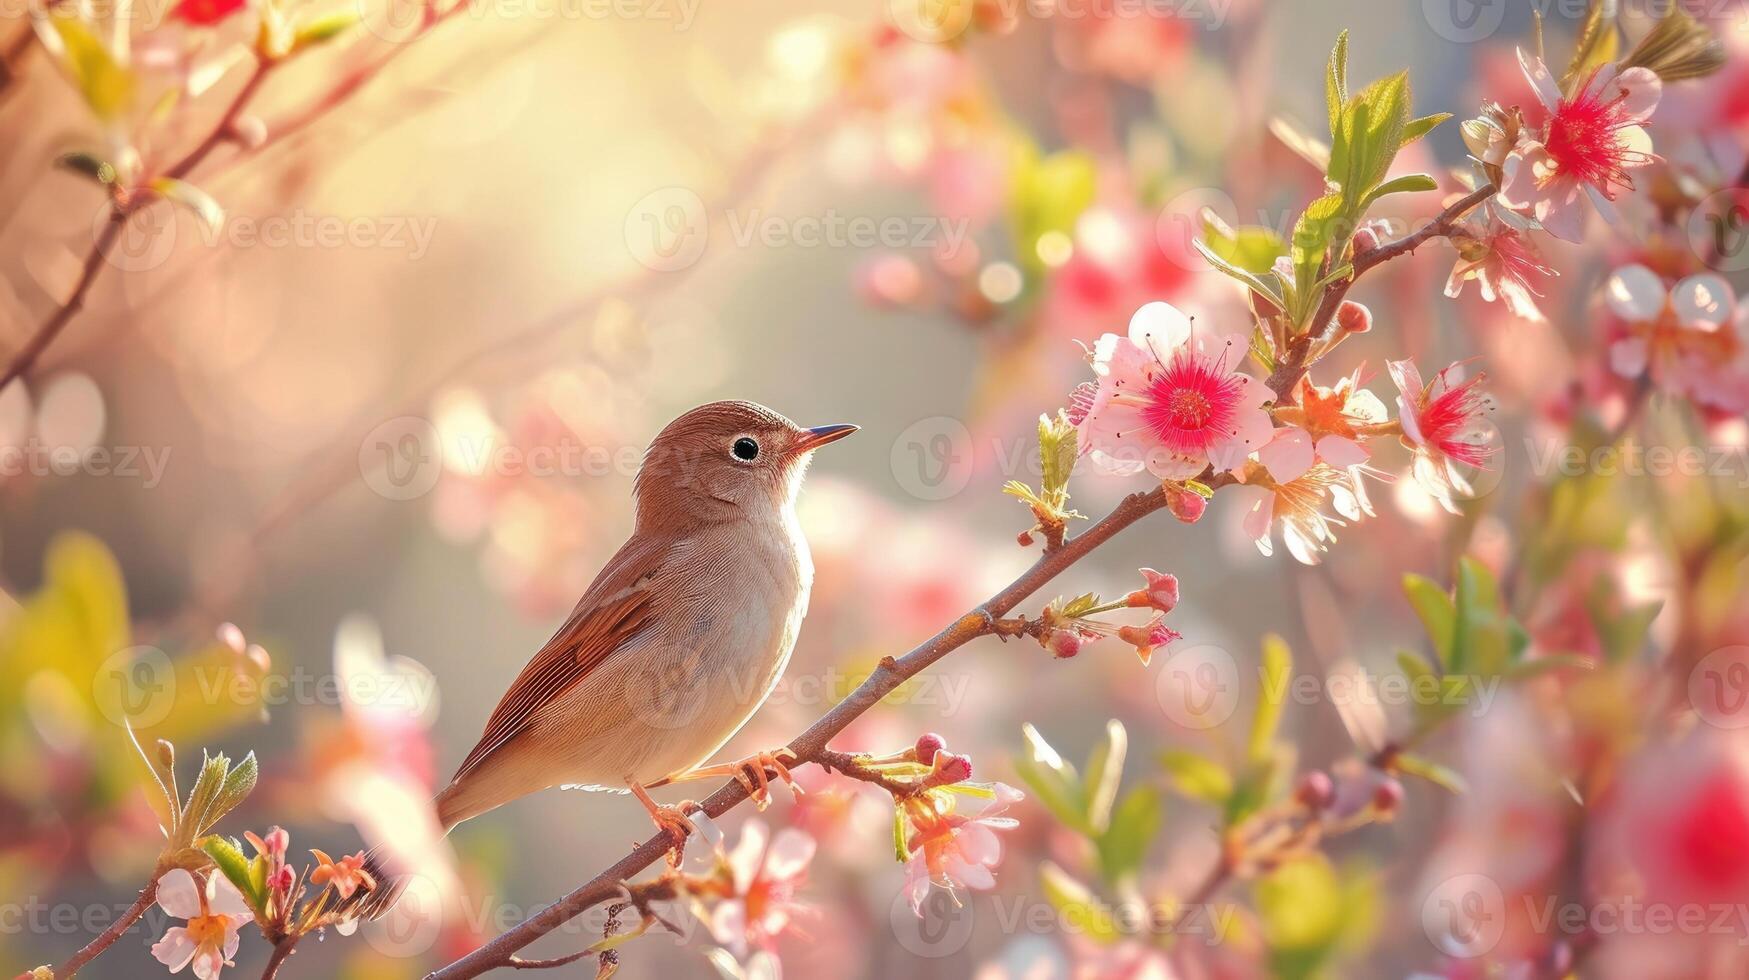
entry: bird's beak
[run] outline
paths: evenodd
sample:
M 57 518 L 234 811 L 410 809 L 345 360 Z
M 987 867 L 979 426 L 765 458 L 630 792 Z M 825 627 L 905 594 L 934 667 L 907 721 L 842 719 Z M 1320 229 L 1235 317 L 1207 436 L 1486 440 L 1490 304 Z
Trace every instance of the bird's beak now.
M 859 426 L 852 424 L 832 424 L 806 429 L 794 446 L 796 452 L 807 452 L 850 435 L 858 430 Z

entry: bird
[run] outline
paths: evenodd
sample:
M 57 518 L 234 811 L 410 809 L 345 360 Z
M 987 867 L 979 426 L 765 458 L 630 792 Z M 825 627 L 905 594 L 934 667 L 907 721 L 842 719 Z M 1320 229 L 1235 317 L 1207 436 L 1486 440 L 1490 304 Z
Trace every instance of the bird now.
M 658 805 L 646 789 L 683 780 L 733 775 L 764 805 L 768 769 L 787 780 L 784 750 L 763 752 L 731 764 L 704 766 L 765 702 L 787 665 L 807 609 L 814 569 L 794 507 L 813 452 L 859 430 L 851 423 L 804 427 L 755 402 L 728 399 L 697 406 L 674 419 L 651 441 L 634 482 L 635 520 L 630 536 L 602 569 L 566 619 L 520 672 L 487 720 L 483 733 L 434 803 L 443 830 L 553 785 L 631 792 L 660 827 L 681 842 L 692 828 L 686 812 L 697 804 Z

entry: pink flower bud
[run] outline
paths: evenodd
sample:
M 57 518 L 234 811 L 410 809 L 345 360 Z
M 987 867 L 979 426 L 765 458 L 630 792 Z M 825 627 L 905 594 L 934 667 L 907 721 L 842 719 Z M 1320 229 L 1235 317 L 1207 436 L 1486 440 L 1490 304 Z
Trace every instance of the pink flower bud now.
M 1187 524 L 1194 523 L 1201 518 L 1206 509 L 1207 501 L 1203 496 L 1193 491 L 1180 487 L 1170 485 L 1166 488 L 1168 508 L 1173 515 L 1180 521 Z
M 1144 666 L 1148 664 L 1155 648 L 1179 639 L 1181 635 L 1167 627 L 1157 618 L 1147 624 L 1139 626 L 1122 626 L 1117 631 L 1118 638 L 1134 647 L 1137 655 Z
M 1082 636 L 1075 630 L 1054 630 L 1048 637 L 1047 645 L 1055 657 L 1062 659 L 1072 658 L 1080 652 L 1084 642 Z
M 1033 543 L 1033 537 L 1030 531 L 1021 531 L 1016 538 L 1017 544 L 1022 547 L 1030 547 Z
M 1345 299 L 1340 305 L 1336 314 L 1336 320 L 1339 327 L 1345 334 L 1359 334 L 1368 332 L 1372 329 L 1373 317 L 1369 308 L 1363 304 Z
M 1374 250 L 1379 246 L 1381 240 L 1376 229 L 1370 225 L 1364 225 L 1355 231 L 1353 238 L 1353 251 L 1357 255 Z
M 1314 770 L 1305 774 L 1301 779 L 1296 790 L 1295 797 L 1300 803 L 1313 810 L 1321 810 L 1329 806 L 1334 799 L 1334 785 L 1329 775 L 1320 770 Z
M 1384 819 L 1392 817 L 1400 807 L 1404 798 L 1404 790 L 1402 785 L 1396 778 L 1387 778 L 1375 788 L 1372 803 L 1379 816 Z
M 275 826 L 263 838 L 267 854 L 275 858 L 284 859 L 289 847 L 289 833 L 281 827 Z
M 282 893 L 290 891 L 295 879 L 295 875 L 290 866 L 282 865 L 268 878 L 268 886 L 271 891 Z
M 1144 578 L 1145 584 L 1144 588 L 1133 591 L 1126 596 L 1128 606 L 1153 608 L 1163 614 L 1171 612 L 1179 600 L 1179 583 L 1174 575 L 1158 572 L 1150 568 L 1143 568 L 1138 570 Z
M 915 744 L 915 752 L 917 761 L 924 764 L 932 764 L 936 758 L 938 752 L 945 748 L 945 740 L 937 733 L 926 733 L 918 738 Z
M 969 758 L 942 751 L 935 756 L 933 771 L 928 780 L 930 784 L 937 786 L 962 782 L 971 778 L 973 770 Z

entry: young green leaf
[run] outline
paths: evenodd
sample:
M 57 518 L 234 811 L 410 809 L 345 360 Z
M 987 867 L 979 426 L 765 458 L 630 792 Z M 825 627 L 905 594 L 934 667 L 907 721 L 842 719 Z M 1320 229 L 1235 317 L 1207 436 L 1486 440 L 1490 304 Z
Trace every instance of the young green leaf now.
M 1362 206 L 1367 207 L 1379 199 L 1391 194 L 1421 192 L 1437 190 L 1438 184 L 1435 178 L 1428 174 L 1416 173 L 1393 178 L 1380 184 L 1367 194 Z
M 1407 573 L 1403 579 L 1404 592 L 1421 621 L 1433 645 L 1440 664 L 1447 671 L 1453 669 L 1452 660 L 1455 615 L 1452 599 L 1444 590 L 1431 580 L 1413 573 Z
M 1164 816 L 1164 801 L 1158 789 L 1149 785 L 1142 785 L 1123 796 L 1113 811 L 1108 830 L 1097 839 L 1097 850 L 1102 873 L 1107 881 L 1115 885 L 1134 878 L 1140 871 L 1149 846 L 1157 834 Z
M 1102 834 L 1109 828 L 1112 807 L 1116 799 L 1127 749 L 1127 733 L 1120 721 L 1113 719 L 1107 722 L 1105 739 L 1096 745 L 1090 754 L 1086 768 L 1087 824 L 1094 834 Z
M 201 849 L 209 855 L 220 872 L 233 884 L 252 907 L 258 909 L 262 906 L 265 896 L 258 890 L 249 860 L 244 856 L 238 843 L 232 839 L 215 835 L 207 837 L 200 842 Z
M 1218 763 L 1197 753 L 1179 749 L 1168 749 L 1161 753 L 1160 759 L 1174 787 L 1186 797 L 1219 807 L 1225 806 L 1233 791 L 1234 785 L 1232 775 Z
M 1263 640 L 1261 677 L 1262 685 L 1249 739 L 1248 756 L 1254 763 L 1268 758 L 1286 699 L 1288 686 L 1291 682 L 1292 656 L 1286 643 L 1279 635 L 1269 634 Z

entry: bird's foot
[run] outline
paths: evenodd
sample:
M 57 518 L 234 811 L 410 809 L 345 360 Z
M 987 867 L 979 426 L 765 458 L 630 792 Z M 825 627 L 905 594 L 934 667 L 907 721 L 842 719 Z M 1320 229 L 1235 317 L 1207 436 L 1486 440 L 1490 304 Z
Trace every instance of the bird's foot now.
M 642 786 L 634 781 L 629 783 L 629 787 L 638 800 L 646 809 L 659 831 L 668 834 L 673 843 L 668 855 L 669 866 L 678 867 L 682 859 L 687 838 L 697 829 L 688 816 L 688 812 L 700 812 L 703 808 L 694 800 L 685 800 L 676 805 L 659 804 L 653 800 Z
M 740 783 L 759 810 L 763 811 L 770 803 L 770 785 L 773 778 L 781 781 L 788 786 L 793 794 L 801 794 L 788 767 L 799 761 L 793 751 L 786 747 L 770 751 L 763 751 L 734 762 L 696 768 L 680 775 L 666 778 L 656 785 L 696 779 L 732 777 Z

